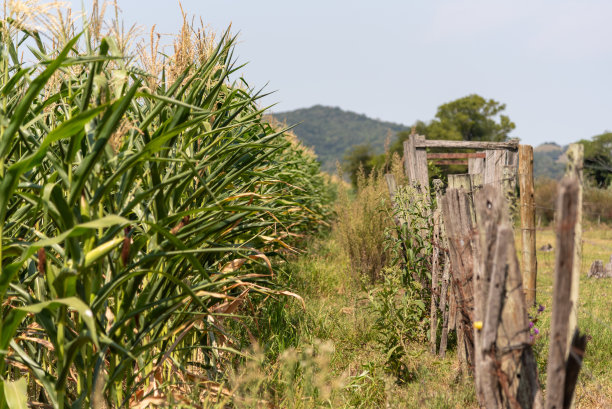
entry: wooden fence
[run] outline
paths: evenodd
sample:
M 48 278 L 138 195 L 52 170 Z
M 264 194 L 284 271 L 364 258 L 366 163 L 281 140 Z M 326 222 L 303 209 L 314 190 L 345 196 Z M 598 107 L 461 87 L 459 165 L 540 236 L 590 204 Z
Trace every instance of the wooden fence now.
M 528 310 L 536 301 L 537 268 L 535 238 L 535 214 L 532 147 L 513 141 L 500 143 L 426 140 L 423 136 L 411 135 L 404 145 L 404 163 L 407 180 L 428 204 L 432 202 L 428 171 L 428 160 L 442 164 L 466 164 L 469 172 L 463 175 L 448 175 L 446 190 L 440 180 L 433 180 L 434 194 L 432 213 L 422 216 L 433 223 L 433 249 L 431 263 L 430 351 L 445 356 L 449 331 L 456 331 L 458 357 L 462 371 L 473 374 L 479 403 L 484 408 L 570 408 L 573 404 L 573 394 L 586 345 L 586 338 L 578 333 L 576 318 L 580 261 L 582 182 L 582 145 L 572 145 L 568 152 L 570 164 L 560 187 L 557 209 L 557 247 L 546 397 L 544 401 L 538 380 L 537 367 L 530 340 Z M 509 209 L 518 180 L 522 259 L 518 261 Z M 392 175 L 387 175 L 387 182 L 393 203 L 397 184 Z M 477 152 L 427 152 L 434 148 L 438 150 L 470 149 Z M 438 315 L 441 323 L 441 336 L 438 348 Z M 407 222 L 397 219 L 396 223 Z

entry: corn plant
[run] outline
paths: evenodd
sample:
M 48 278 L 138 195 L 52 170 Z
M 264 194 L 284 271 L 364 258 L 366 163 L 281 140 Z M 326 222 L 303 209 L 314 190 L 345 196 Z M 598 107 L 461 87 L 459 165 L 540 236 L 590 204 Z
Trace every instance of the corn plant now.
M 231 334 L 224 329 L 224 320 L 231 319 L 251 291 L 269 293 L 274 253 L 293 249 L 294 238 L 320 226 L 326 212 L 326 181 L 319 175 L 316 161 L 264 120 L 256 102 L 263 95 L 232 79 L 237 69 L 233 55 L 235 38 L 226 33 L 203 53 L 184 53 L 189 36 L 184 33 L 174 56 L 158 75 L 144 70 L 145 65 L 123 54 L 121 38 L 112 35 L 98 38 L 93 20 L 74 36 L 53 42 L 7 17 L 2 21 L 0 99 L 0 382 L 0 408 L 19 407 L 21 398 L 51 407 L 122 407 L 152 399 L 190 400 L 186 379 L 217 391 L 229 356 L 234 352 Z M 19 57 L 26 46 L 33 63 L 23 63 Z

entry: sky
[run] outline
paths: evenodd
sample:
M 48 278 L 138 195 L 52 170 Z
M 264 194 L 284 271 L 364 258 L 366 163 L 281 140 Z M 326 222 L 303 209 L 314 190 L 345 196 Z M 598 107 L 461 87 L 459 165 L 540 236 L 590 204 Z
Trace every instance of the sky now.
M 275 92 L 264 101 L 276 112 L 307 107 L 317 104 L 335 106 L 379 119 L 408 125 L 419 119 L 427 121 L 433 118 L 439 105 L 473 93 L 507 104 L 505 113 L 517 124 L 512 136 L 520 137 L 523 143 L 535 145 L 549 141 L 565 144 L 612 130 L 612 1 L 606 0 L 434 0 L 304 0 L 181 0 L 186 13 L 199 17 L 214 30 L 221 32 L 230 24 L 239 37 L 236 53 L 239 62 L 248 64 L 242 73 L 251 86 Z M 126 25 L 137 24 L 147 33 L 154 24 L 159 32 L 178 33 L 182 20 L 178 3 L 171 0 L 119 0 Z M 77 10 L 92 0 L 71 0 Z

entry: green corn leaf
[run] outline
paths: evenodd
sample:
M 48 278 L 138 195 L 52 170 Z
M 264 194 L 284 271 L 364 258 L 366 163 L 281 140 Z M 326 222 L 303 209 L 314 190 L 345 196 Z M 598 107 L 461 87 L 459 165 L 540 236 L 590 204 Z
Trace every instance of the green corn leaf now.
M 16 381 L 12 381 L 4 380 L 3 385 L 4 393 L 7 405 L 8 405 L 9 409 L 28 409 L 27 400 L 27 383 L 25 378 L 21 378 Z

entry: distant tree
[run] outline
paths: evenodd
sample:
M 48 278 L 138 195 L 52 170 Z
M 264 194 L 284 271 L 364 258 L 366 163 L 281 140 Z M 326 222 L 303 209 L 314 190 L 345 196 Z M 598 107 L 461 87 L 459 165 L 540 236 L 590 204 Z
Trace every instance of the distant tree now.
M 584 145 L 584 154 L 585 174 L 596 186 L 606 188 L 612 184 L 612 132 L 608 132 L 595 136 L 590 140 L 583 140 L 579 141 Z
M 362 168 L 366 176 L 370 174 L 374 166 L 374 160 L 375 156 L 372 147 L 368 144 L 364 144 L 362 145 L 357 145 L 345 153 L 343 160 L 343 171 L 349 175 L 352 184 L 356 187 L 359 170 Z
M 487 100 L 479 95 L 473 94 L 442 105 L 438 109 L 434 119 L 427 126 L 426 135 L 428 139 L 460 140 L 475 141 L 493 141 L 498 142 L 506 140 L 510 132 L 515 128 L 515 124 L 505 115 L 501 114 L 507 106 L 492 99 Z

